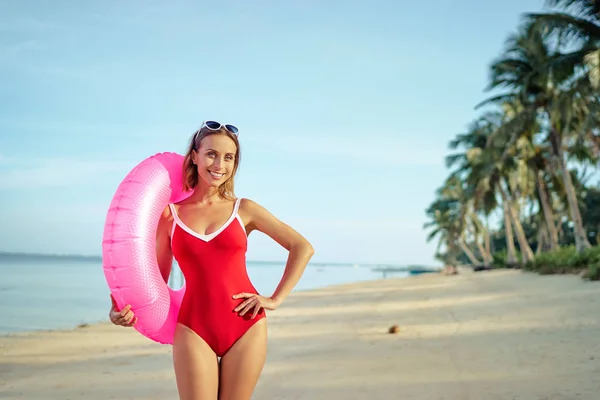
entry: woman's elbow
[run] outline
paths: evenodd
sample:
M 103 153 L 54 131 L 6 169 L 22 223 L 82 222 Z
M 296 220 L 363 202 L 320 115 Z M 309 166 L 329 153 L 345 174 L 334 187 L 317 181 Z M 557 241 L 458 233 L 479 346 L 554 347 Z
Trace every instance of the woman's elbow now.
M 307 258 L 309 259 L 313 256 L 315 252 L 314 248 L 308 240 L 304 239 L 299 241 L 292 247 L 292 248 L 296 250 L 297 253 L 301 254 Z
M 313 256 L 315 252 L 314 248 L 311 243 L 307 241 L 305 245 L 306 249 L 307 250 L 305 250 L 309 258 Z

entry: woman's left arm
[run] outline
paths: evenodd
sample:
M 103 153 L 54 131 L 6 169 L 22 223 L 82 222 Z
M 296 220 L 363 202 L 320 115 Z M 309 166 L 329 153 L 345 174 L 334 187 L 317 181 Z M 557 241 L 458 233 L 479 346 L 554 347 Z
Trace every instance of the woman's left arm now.
M 273 310 L 279 306 L 291 292 L 300 279 L 309 261 L 314 253 L 314 249 L 307 239 L 288 225 L 278 219 L 263 207 L 249 199 L 242 199 L 240 206 L 240 212 L 245 223 L 248 235 L 252 230 L 257 230 L 266 234 L 287 250 L 289 254 L 282 279 L 271 297 L 266 298 L 262 296 L 250 293 L 242 293 L 234 295 L 235 299 L 244 298 L 247 299 L 234 309 L 242 315 L 254 307 L 253 318 L 263 308 Z

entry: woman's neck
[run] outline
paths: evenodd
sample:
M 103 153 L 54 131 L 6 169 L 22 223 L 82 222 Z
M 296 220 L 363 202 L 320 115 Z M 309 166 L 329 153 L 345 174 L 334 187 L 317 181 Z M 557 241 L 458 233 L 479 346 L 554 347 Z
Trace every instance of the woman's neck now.
M 217 187 L 207 185 L 203 182 L 199 182 L 197 186 L 194 189 L 194 193 L 190 196 L 193 201 L 205 204 L 209 204 L 217 201 L 222 200 L 222 198 Z

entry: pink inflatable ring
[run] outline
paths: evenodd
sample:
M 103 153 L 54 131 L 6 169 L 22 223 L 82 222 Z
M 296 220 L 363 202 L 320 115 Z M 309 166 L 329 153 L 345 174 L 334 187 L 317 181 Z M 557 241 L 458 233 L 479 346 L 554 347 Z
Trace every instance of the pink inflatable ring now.
M 183 156 L 175 153 L 160 153 L 146 159 L 131 170 L 117 188 L 107 213 L 102 240 L 102 259 L 104 274 L 112 295 L 120 310 L 129 303 L 138 320 L 134 328 L 143 335 L 159 343 L 172 344 L 178 315 L 185 290 L 185 282 L 181 289 L 173 290 L 166 284 L 159 271 L 156 254 L 156 230 L 161 215 L 167 204 L 178 202 L 188 197 L 192 192 L 183 192 Z

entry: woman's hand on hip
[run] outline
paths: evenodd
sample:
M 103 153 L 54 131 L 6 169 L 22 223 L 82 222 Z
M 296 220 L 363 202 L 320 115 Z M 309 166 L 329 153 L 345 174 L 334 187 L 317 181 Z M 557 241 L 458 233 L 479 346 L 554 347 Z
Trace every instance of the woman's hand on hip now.
M 233 310 L 240 313 L 239 314 L 241 317 L 254 308 L 251 318 L 255 318 L 261 309 L 271 310 L 275 310 L 278 306 L 277 302 L 273 299 L 269 297 L 265 297 L 258 294 L 252 293 L 241 293 L 231 296 L 235 299 L 246 299 Z

